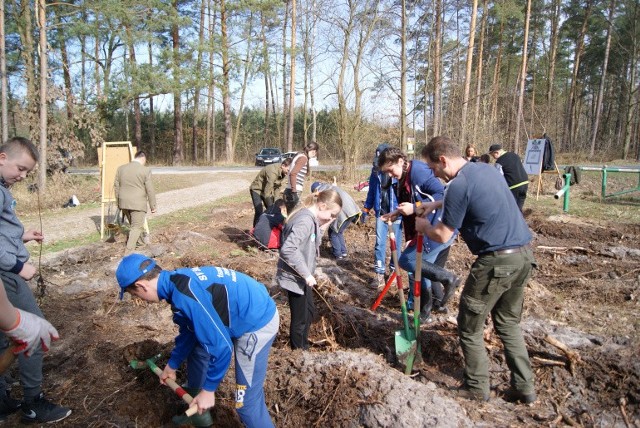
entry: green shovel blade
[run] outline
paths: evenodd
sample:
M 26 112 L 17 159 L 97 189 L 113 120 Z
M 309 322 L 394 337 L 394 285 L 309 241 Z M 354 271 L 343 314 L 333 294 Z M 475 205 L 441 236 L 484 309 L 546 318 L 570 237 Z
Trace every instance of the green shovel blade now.
M 408 337 L 404 330 L 399 330 L 395 332 L 395 348 L 398 361 L 410 371 L 412 368 L 417 348 L 417 344 L 415 338 L 415 331 L 410 331 Z

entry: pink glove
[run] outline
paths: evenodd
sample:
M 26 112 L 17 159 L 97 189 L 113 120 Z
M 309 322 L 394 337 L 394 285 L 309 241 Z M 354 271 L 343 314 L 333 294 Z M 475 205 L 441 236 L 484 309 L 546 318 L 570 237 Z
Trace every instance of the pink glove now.
M 59 333 L 47 320 L 33 314 L 16 308 L 17 314 L 17 321 L 14 327 L 8 330 L 2 330 L 18 346 L 15 348 L 14 353 L 24 352 L 25 356 L 30 356 L 38 347 L 41 344 L 43 350 L 48 351 L 52 340 L 59 340 Z

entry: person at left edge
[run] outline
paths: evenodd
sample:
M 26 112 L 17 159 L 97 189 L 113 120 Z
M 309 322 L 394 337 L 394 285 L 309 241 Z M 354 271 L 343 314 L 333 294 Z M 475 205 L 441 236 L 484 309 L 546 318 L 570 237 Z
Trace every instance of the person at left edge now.
M 13 185 L 25 179 L 28 173 L 34 169 L 39 158 L 37 149 L 31 141 L 22 137 L 12 137 L 0 147 L 0 248 L 0 275 L 8 300 L 14 307 L 40 318 L 44 317 L 42 312 L 27 281 L 31 280 L 37 272 L 36 268 L 29 260 L 29 252 L 24 243 L 34 240 L 41 243 L 45 236 L 38 230 L 26 230 L 15 212 L 16 202 L 10 190 Z M 66 418 L 72 413 L 71 409 L 57 405 L 47 399 L 42 391 L 43 375 L 43 356 L 46 346 L 38 346 L 29 354 L 18 355 L 18 363 L 24 402 L 18 403 L 6 394 L 8 388 L 4 377 L 0 377 L 0 420 L 9 413 L 22 409 L 22 421 L 28 423 L 43 423 L 56 422 Z M 6 337 L 0 337 L 0 354 L 10 345 Z M 11 338 L 11 332 L 6 334 Z
M 146 301 L 157 303 L 164 300 L 171 304 L 173 320 L 179 327 L 179 333 L 175 340 L 175 346 L 161 375 L 161 382 L 176 378 L 176 371 L 183 361 L 187 359 L 187 390 L 195 395 L 191 404 L 198 406 L 198 414 L 189 418 L 180 414 L 172 420 L 179 425 L 209 426 L 212 422 L 208 410 L 215 405 L 215 392 L 229 367 L 232 355 L 235 357 L 236 393 L 236 409 L 242 422 L 248 427 L 274 427 L 265 402 L 263 386 L 266 376 L 268 358 L 271 346 L 279 328 L 279 315 L 274 301 L 269 295 L 265 286 L 254 279 L 242 273 L 221 267 L 204 267 L 182 268 L 172 271 L 162 270 L 153 259 L 134 253 L 123 258 L 116 271 L 121 299 L 125 291 Z

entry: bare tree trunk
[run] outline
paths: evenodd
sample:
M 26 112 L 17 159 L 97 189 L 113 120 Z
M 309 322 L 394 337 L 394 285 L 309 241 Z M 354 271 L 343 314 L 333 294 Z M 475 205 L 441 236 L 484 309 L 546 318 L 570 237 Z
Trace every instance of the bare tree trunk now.
M 473 129 L 473 135 L 476 135 L 478 128 L 479 117 L 482 87 L 483 69 L 483 64 L 484 42 L 487 22 L 489 14 L 488 8 L 487 6 L 488 0 L 483 0 L 483 14 L 481 24 L 479 45 L 478 48 L 479 50 L 477 60 L 476 87 Z
M 467 144 L 466 139 L 467 116 L 469 99 L 471 82 L 473 57 L 473 53 L 475 38 L 476 25 L 478 0 L 473 0 L 472 12 L 470 24 L 469 40 L 467 49 L 466 68 L 463 99 L 462 101 L 461 134 L 460 142 L 463 146 Z
M 208 85 L 207 108 L 207 119 L 205 143 L 206 149 L 206 160 L 209 165 L 215 161 L 215 103 L 214 58 L 214 32 L 216 17 L 216 11 L 212 10 L 213 2 L 210 0 L 208 3 L 208 9 L 209 51 L 209 68 Z
M 435 0 L 435 9 L 434 13 L 435 17 L 434 60 L 434 77 L 433 100 L 433 137 L 440 135 L 441 117 L 440 113 L 441 111 L 442 77 L 442 2 L 444 0 Z
M 283 122 L 282 132 L 284 140 L 284 143 L 287 147 L 287 151 L 293 151 L 292 146 L 288 146 L 289 139 L 287 134 L 288 128 L 288 121 L 287 117 L 288 111 L 287 73 L 287 48 L 286 39 L 289 15 L 289 0 L 285 0 L 285 14 L 283 22 L 282 41 L 283 62 L 282 63 L 282 89 L 283 93 L 282 98 L 283 102 L 282 115 Z
M 263 133 L 263 144 L 267 145 L 268 140 L 269 142 L 270 128 L 270 78 L 269 80 L 270 65 L 268 48 L 266 34 L 266 21 L 264 11 L 260 11 L 261 29 L 262 55 L 262 65 L 265 88 L 265 117 Z
M 292 7 L 291 12 L 291 51 L 290 55 L 291 61 L 290 84 L 289 95 L 289 115 L 288 120 L 287 143 L 288 150 L 291 151 L 293 147 L 294 121 L 295 117 L 295 85 L 296 63 L 296 0 L 291 0 Z
M 593 158 L 595 151 L 595 147 L 601 112 L 604 95 L 606 75 L 609 57 L 612 33 L 613 31 L 613 17 L 615 5 L 615 0 L 611 0 L 609 10 L 608 21 L 607 38 L 600 83 L 596 106 L 596 110 L 591 133 L 590 158 Z
M 83 33 L 79 36 L 80 44 L 81 65 L 80 92 L 80 99 L 86 99 L 86 62 L 87 58 L 86 43 L 87 35 Z M 86 14 L 86 10 L 84 4 L 81 9 L 81 19 L 86 22 L 87 21 Z
M 100 73 L 100 36 L 98 27 L 96 26 L 94 37 L 94 80 L 96 87 L 96 99 L 100 102 L 102 98 L 102 93 Z M 100 15 L 96 16 L 96 20 L 100 19 Z
M 179 54 L 180 40 L 178 23 L 174 22 L 171 28 L 173 55 L 173 78 L 175 87 L 173 93 L 174 115 L 174 138 L 173 161 L 173 165 L 181 165 L 184 160 L 184 147 L 183 124 L 181 105 L 181 85 L 179 61 Z M 173 7 L 177 14 L 178 11 L 178 0 L 173 0 Z
M 317 112 L 315 108 L 315 90 L 314 83 L 313 62 L 313 58 L 315 58 L 315 43 L 317 36 L 317 29 L 316 16 L 317 12 L 316 1 L 312 0 L 312 15 L 313 19 L 312 24 L 312 36 L 310 46 L 310 50 L 311 60 L 309 76 L 309 82 L 310 100 L 312 116 L 312 124 L 311 141 L 317 141 Z
M 401 0 L 401 32 L 400 36 L 401 46 L 401 52 L 400 57 L 401 68 L 400 72 L 401 76 L 400 101 L 400 146 L 401 150 L 405 150 L 407 142 L 407 116 L 406 109 L 407 63 L 406 54 L 407 32 L 406 0 Z
M 531 12 L 531 4 L 532 0 L 528 0 L 525 19 L 524 40 L 523 44 L 522 63 L 519 80 L 518 105 L 516 119 L 516 126 L 514 146 L 514 152 L 519 154 L 520 148 L 520 130 L 521 120 L 523 117 L 524 95 L 525 81 L 527 70 L 527 57 L 529 33 L 529 27 Z
M 498 42 L 498 53 L 497 51 L 491 90 L 492 98 L 492 103 L 490 124 L 491 134 L 496 134 L 497 120 L 497 109 L 499 94 L 499 80 L 502 57 L 503 46 L 504 26 L 504 19 L 501 18 Z
M 38 171 L 38 188 L 40 192 L 46 191 L 47 179 L 46 173 L 47 171 L 47 85 L 47 63 L 46 10 L 45 0 L 38 0 L 38 6 L 37 10 L 38 16 L 38 23 L 40 35 L 39 40 L 40 81 L 39 131 L 39 141 L 40 167 Z
M 536 112 L 535 108 L 536 96 L 536 89 L 537 85 L 536 78 L 536 69 L 537 69 L 535 61 L 536 59 L 537 35 L 537 28 L 536 21 L 537 23 L 536 14 L 533 17 L 533 32 L 531 46 L 531 52 L 529 60 L 528 58 L 528 63 L 531 64 L 531 84 L 530 109 L 531 114 L 530 117 L 530 124 L 529 129 L 533 131 L 535 128 L 535 124 Z M 525 134 L 528 138 L 526 131 L 526 124 L 525 126 Z M 523 124 L 527 123 L 526 122 L 523 117 Z
M 230 69 L 231 67 L 229 57 L 229 44 L 227 32 L 227 19 L 226 0 L 220 0 L 221 36 L 222 64 L 222 84 L 224 127 L 226 156 L 226 160 L 230 163 L 234 161 L 233 132 L 233 128 L 231 118 L 230 80 Z
M 632 135 L 635 127 L 636 151 L 636 159 L 640 161 L 640 137 L 638 134 L 638 127 L 640 123 L 639 117 L 640 115 L 640 72 L 638 69 L 638 63 L 640 55 L 640 44 L 634 35 L 633 39 L 630 63 L 630 72 L 629 93 L 627 107 L 627 111 L 624 136 L 625 136 L 622 153 L 622 159 L 628 159 L 631 148 Z M 637 1 L 633 13 L 634 18 L 632 22 L 636 23 L 640 22 L 639 17 L 640 7 L 639 9 Z M 635 82 L 639 82 L 637 86 Z
M 253 31 L 253 21 L 254 19 L 252 10 L 250 13 L 248 27 L 246 38 L 244 36 L 246 47 L 246 54 L 243 63 L 243 79 L 241 87 L 241 91 L 240 102 L 237 115 L 235 131 L 233 137 L 233 146 L 237 148 L 237 140 L 240 134 L 240 130 L 243 116 L 244 103 L 246 91 L 248 84 L 249 76 L 253 67 L 253 55 L 252 57 L 253 45 L 252 35 Z
M 39 137 L 39 134 L 35 131 L 39 125 L 37 121 L 38 103 L 38 95 L 36 92 L 36 74 L 34 56 L 34 50 L 33 31 L 30 2 L 23 0 L 16 10 L 14 19 L 17 25 L 21 43 L 22 43 L 21 56 L 24 66 L 24 75 L 27 90 L 25 98 L 27 103 L 26 107 L 28 116 L 29 137 L 35 142 Z M 45 168 L 47 164 L 42 164 Z
M 573 132 L 575 126 L 574 119 L 576 91 L 578 80 L 578 73 L 581 60 L 584 49 L 584 40 L 591 11 L 591 3 L 588 1 L 585 11 L 582 27 L 578 38 L 574 56 L 572 78 L 568 97 L 566 114 L 564 120 L 565 123 L 563 135 L 563 140 L 559 146 L 559 148 L 564 146 L 565 148 L 572 149 L 574 137 Z
M 551 42 L 549 58 L 548 72 L 547 103 L 547 116 L 546 120 L 549 120 L 549 116 L 552 106 L 554 79 L 555 81 L 555 72 L 559 39 L 559 27 L 560 5 L 560 0 L 553 0 L 553 8 L 551 28 Z
M 138 150 L 142 150 L 142 131 L 141 116 L 140 99 L 138 93 L 134 93 L 133 96 L 134 118 L 134 144 Z M 129 46 L 129 59 L 132 72 L 136 70 L 137 64 L 135 50 L 135 45 L 129 27 L 127 27 L 128 40 Z M 134 77 L 135 73 L 133 73 Z
M 63 77 L 65 92 L 66 115 L 68 120 L 72 122 L 74 115 L 74 106 L 71 77 L 69 69 L 69 60 L 66 42 L 62 28 L 62 23 L 56 10 L 55 16 L 56 20 L 56 25 L 60 27 L 57 33 L 57 40 L 59 45 L 62 64 Z
M 154 94 L 149 94 L 149 133 L 151 156 L 152 159 L 155 159 L 156 151 L 155 126 Z M 149 64 L 152 68 L 153 64 L 153 48 L 152 43 L 150 40 L 148 43 L 148 50 Z
M 4 26 L 5 16 L 4 1 L 2 1 L 0 5 L 0 77 L 1 95 L 0 93 L 1 101 L 1 118 L 0 125 L 2 128 L 2 144 L 8 139 L 8 94 L 6 68 L 6 53 L 5 30 L 5 24 Z
M 197 136 L 200 102 L 201 80 L 201 74 L 203 50 L 204 38 L 205 7 L 208 0 L 201 0 L 200 15 L 199 32 L 197 53 L 196 66 L 197 81 L 196 82 L 194 96 L 194 103 L 192 125 L 192 159 L 194 163 L 198 163 L 198 145 Z
M 311 14 L 309 9 L 303 12 L 304 22 L 303 42 L 302 40 L 303 48 L 304 69 L 303 90 L 303 108 L 302 112 L 303 118 L 303 143 L 305 147 L 308 142 L 308 122 L 309 86 L 309 80 L 311 72 L 311 65 L 309 48 L 310 40 L 310 27 L 309 22 L 311 18 Z

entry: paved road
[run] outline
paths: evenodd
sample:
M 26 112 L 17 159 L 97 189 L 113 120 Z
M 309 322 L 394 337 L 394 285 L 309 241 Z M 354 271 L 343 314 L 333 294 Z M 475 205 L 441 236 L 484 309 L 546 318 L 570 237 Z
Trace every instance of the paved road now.
M 250 184 L 255 175 L 253 171 L 244 173 L 240 171 L 230 177 L 228 173 L 220 174 L 219 172 L 207 171 L 212 177 L 210 182 L 186 189 L 175 190 L 157 194 L 158 209 L 156 214 L 150 214 L 151 218 L 164 215 L 180 209 L 189 208 L 208 203 L 236 193 L 248 190 Z M 94 233 L 99 234 L 100 230 L 101 208 L 75 210 L 72 208 L 57 216 L 43 219 L 42 229 L 47 243 L 81 237 Z M 24 227 L 39 229 L 34 220 L 30 223 L 26 223 Z M 116 211 L 114 205 L 111 211 Z
M 225 172 L 251 172 L 256 173 L 263 167 L 247 166 L 227 167 L 205 166 L 183 166 L 179 167 L 173 166 L 160 166 L 158 167 L 151 167 L 153 174 L 183 174 L 202 173 Z M 72 174 L 98 175 L 99 169 L 95 167 L 90 167 L 88 168 L 68 168 L 67 173 Z M 320 171 L 333 171 L 341 169 L 342 165 L 319 165 L 321 166 L 314 167 L 313 170 Z M 362 167 L 367 167 L 366 165 Z

